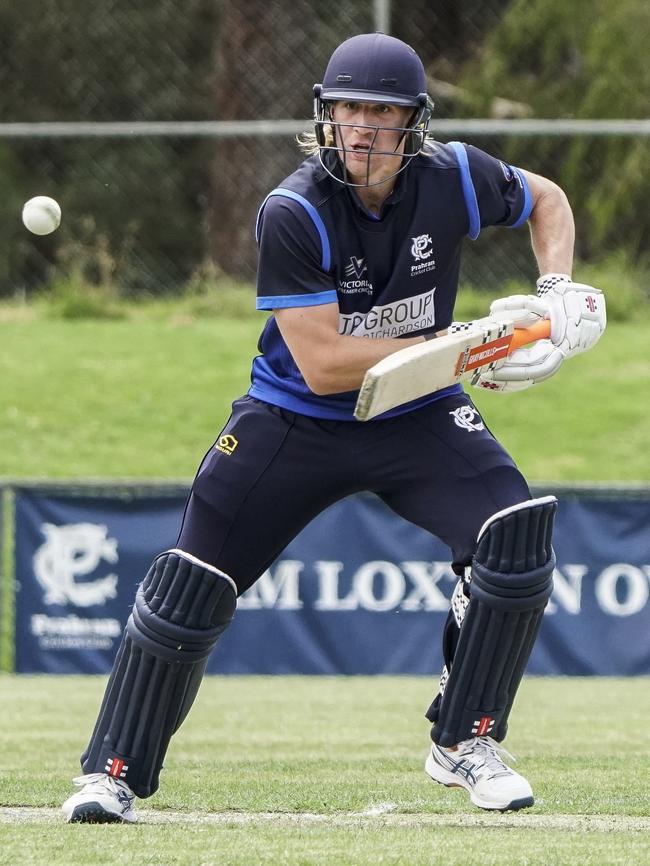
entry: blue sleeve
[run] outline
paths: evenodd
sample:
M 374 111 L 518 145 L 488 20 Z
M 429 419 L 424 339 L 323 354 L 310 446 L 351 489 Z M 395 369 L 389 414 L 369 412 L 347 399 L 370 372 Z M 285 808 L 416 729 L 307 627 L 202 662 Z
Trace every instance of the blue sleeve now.
M 478 148 L 471 146 L 466 146 L 467 157 L 478 208 L 478 216 L 481 227 L 494 226 L 519 227 L 526 222 L 532 210 L 532 197 L 523 172 L 519 169 L 491 156 Z
M 257 308 L 268 310 L 291 307 L 307 306 L 337 302 L 336 285 L 330 273 L 330 256 L 329 241 L 325 227 L 315 208 L 302 197 L 290 191 L 278 189 L 273 191 L 263 204 L 258 217 L 257 230 L 259 253 L 257 280 Z

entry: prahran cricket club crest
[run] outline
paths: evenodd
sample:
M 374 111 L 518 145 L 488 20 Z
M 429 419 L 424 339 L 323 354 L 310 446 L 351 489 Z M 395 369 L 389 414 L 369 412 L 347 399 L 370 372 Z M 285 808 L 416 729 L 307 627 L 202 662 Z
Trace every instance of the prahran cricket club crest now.
M 432 237 L 428 234 L 423 234 L 412 239 L 411 253 L 416 260 L 422 260 L 429 259 L 433 253 L 432 242 Z
M 425 233 L 418 236 L 412 237 L 412 242 L 410 251 L 416 263 L 411 265 L 410 272 L 411 277 L 419 276 L 420 274 L 435 270 L 436 265 L 435 261 L 432 257 L 434 251 L 432 238 L 430 234 Z
M 44 600 L 46 604 L 74 605 L 78 607 L 88 607 L 101 604 L 117 596 L 118 575 L 114 573 L 93 580 L 83 581 L 78 579 L 90 574 L 97 568 L 102 560 L 114 565 L 118 561 L 117 540 L 108 536 L 108 528 L 104 525 L 89 523 L 79 523 L 60 526 L 44 522 L 41 528 L 46 540 L 35 553 L 33 563 L 34 573 L 38 582 L 45 591 Z

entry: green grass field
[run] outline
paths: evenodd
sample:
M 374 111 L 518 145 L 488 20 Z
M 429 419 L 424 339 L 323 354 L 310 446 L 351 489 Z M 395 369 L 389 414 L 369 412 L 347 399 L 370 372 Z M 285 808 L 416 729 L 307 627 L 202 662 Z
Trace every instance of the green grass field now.
M 28 866 L 87 866 L 91 864 L 147 864 L 155 866 L 252 866 L 256 864 L 363 866 L 367 864 L 481 866 L 597 866 L 650 863 L 650 794 L 647 720 L 650 709 L 648 679 L 529 679 L 523 682 L 506 746 L 519 758 L 517 768 L 531 780 L 537 799 L 534 808 L 501 816 L 473 808 L 464 792 L 435 785 L 422 771 L 429 729 L 423 717 L 434 684 L 425 678 L 209 677 L 189 718 L 172 743 L 159 792 L 139 807 L 140 823 L 134 826 L 64 825 L 58 806 L 71 791 L 70 778 L 77 773 L 78 755 L 90 733 L 105 681 L 98 677 L 16 677 L 0 676 L 4 720 L 0 730 L 0 864 Z
M 2 349 L 0 356 L 0 477 L 39 478 L 192 477 L 198 462 L 227 419 L 231 401 L 248 389 L 250 364 L 264 319 L 262 314 L 240 318 L 188 315 L 172 311 L 166 315 L 136 316 L 120 320 L 55 320 L 37 316 L 0 314 Z M 506 395 L 470 391 L 491 429 L 511 452 L 531 482 L 650 482 L 650 451 L 647 447 L 647 395 L 650 391 L 650 319 L 628 323 L 613 322 L 597 347 L 587 354 L 570 360 L 554 378 L 525 392 Z

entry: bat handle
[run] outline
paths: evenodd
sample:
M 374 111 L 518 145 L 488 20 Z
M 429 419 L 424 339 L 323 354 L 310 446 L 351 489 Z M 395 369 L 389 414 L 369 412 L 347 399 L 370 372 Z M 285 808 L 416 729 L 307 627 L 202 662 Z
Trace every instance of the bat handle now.
M 544 319 L 527 328 L 516 328 L 513 333 L 512 339 L 508 351 L 509 353 L 520 347 L 532 342 L 549 337 L 551 330 L 551 325 L 550 320 Z

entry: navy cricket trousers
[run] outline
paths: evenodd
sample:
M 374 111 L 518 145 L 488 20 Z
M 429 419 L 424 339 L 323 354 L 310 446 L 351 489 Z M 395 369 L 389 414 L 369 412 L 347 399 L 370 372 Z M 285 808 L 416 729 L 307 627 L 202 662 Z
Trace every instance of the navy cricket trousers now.
M 530 498 L 528 486 L 511 458 L 488 430 L 467 395 L 461 394 L 440 399 L 425 407 L 391 419 L 366 422 L 324 420 L 300 415 L 246 396 L 235 402 L 228 423 L 200 465 L 186 507 L 177 546 L 231 576 L 241 594 L 264 572 L 302 528 L 330 504 L 358 491 L 371 491 L 380 497 L 394 512 L 438 537 L 451 548 L 454 569 L 459 575 L 471 561 L 480 527 L 494 512 Z

